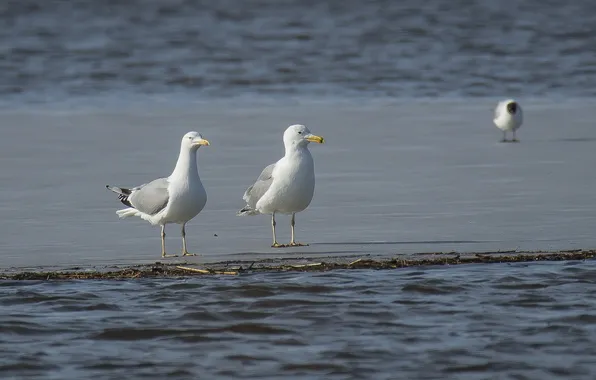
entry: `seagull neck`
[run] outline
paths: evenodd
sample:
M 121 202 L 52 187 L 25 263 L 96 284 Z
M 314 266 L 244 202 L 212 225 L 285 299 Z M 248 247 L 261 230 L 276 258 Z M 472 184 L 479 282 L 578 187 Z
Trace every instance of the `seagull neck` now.
M 181 178 L 186 177 L 189 173 L 191 174 L 196 173 L 198 176 L 198 168 L 196 158 L 196 151 L 191 151 L 187 149 L 181 149 L 176 165 L 170 177 L 177 178 Z
M 291 144 L 289 144 L 285 146 L 285 156 L 287 157 L 291 157 L 300 156 L 308 152 L 308 150 L 306 146 L 297 145 Z

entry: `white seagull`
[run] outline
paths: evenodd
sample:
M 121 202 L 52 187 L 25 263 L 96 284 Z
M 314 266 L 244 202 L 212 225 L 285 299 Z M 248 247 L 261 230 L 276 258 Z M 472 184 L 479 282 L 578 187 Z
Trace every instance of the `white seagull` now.
M 153 225 L 161 225 L 161 233 L 162 257 L 175 257 L 178 255 L 167 255 L 165 248 L 165 225 L 169 223 L 181 224 L 182 244 L 182 256 L 196 255 L 187 252 L 185 227 L 186 223 L 200 213 L 206 204 L 207 198 L 206 192 L 200 180 L 196 158 L 197 149 L 201 146 L 210 146 L 209 142 L 195 131 L 186 133 L 182 139 L 179 156 L 175 167 L 171 175 L 166 178 L 160 178 L 143 185 L 129 189 L 114 186 L 106 185 L 108 189 L 118 194 L 119 201 L 129 207 L 116 211 L 120 218 L 137 216 L 147 221 Z
M 308 244 L 296 243 L 294 230 L 295 222 L 295 214 L 307 208 L 313 197 L 315 185 L 314 162 L 308 147 L 309 142 L 324 143 L 323 137 L 312 134 L 308 128 L 303 125 L 296 124 L 287 128 L 283 136 L 285 151 L 284 157 L 264 169 L 254 184 L 247 189 L 243 196 L 246 206 L 239 211 L 236 215 L 272 214 L 273 247 L 303 246 Z M 275 220 L 275 213 L 291 214 L 291 242 L 287 245 L 279 244 L 276 239 Z
M 503 138 L 502 142 L 508 142 L 507 138 L 507 132 L 512 130 L 513 136 L 511 142 L 519 142 L 516 138 L 516 130 L 520 128 L 523 122 L 523 113 L 522 108 L 519 103 L 512 99 L 508 99 L 498 103 L 495 109 L 495 113 L 493 121 L 498 128 L 503 131 Z

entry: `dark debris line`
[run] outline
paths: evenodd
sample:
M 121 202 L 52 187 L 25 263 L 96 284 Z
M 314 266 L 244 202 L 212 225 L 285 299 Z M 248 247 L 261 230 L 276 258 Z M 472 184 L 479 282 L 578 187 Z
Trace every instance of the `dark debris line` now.
M 228 263 L 218 263 L 206 265 L 201 268 L 159 263 L 142 266 L 125 268 L 109 271 L 29 271 L 5 273 L 0 273 L 0 280 L 54 280 L 109 279 L 117 280 L 155 277 L 168 278 L 185 277 L 201 275 L 238 275 L 243 273 L 293 271 L 310 272 L 320 272 L 341 269 L 368 269 L 383 270 L 417 266 L 474 264 L 483 263 L 503 263 L 545 261 L 583 260 L 596 258 L 596 250 L 576 250 L 545 253 L 533 253 L 529 252 L 517 253 L 459 253 L 453 252 L 432 254 L 403 258 L 396 257 L 376 260 L 367 258 L 359 259 L 349 262 L 325 261 L 294 265 L 281 263 L 259 262 L 254 262 L 245 267 Z

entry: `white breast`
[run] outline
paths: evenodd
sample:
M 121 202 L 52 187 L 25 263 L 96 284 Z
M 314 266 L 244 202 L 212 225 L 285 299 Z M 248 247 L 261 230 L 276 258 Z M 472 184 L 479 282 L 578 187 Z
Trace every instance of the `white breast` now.
M 270 188 L 259 201 L 256 206 L 260 213 L 269 214 L 273 212 L 288 213 L 299 212 L 305 209 L 310 203 L 313 197 L 315 185 L 314 164 L 312 157 L 306 148 L 303 153 L 292 157 L 285 157 L 277 163 L 273 173 L 273 181 Z
M 169 190 L 170 196 L 170 200 L 164 214 L 165 221 L 172 223 L 183 223 L 187 222 L 196 216 L 205 206 L 207 199 L 206 192 L 200 181 L 197 183 L 187 183 L 182 186 L 170 186 Z

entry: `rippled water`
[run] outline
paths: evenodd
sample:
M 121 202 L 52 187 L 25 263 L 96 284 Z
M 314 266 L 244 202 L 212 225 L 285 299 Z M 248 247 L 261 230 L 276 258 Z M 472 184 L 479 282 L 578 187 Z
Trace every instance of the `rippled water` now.
M 31 282 L 1 282 L 0 287 L 2 313 L 0 317 L 0 372 L 2 378 L 95 379 L 189 378 L 388 379 L 400 378 L 419 379 L 453 378 L 464 379 L 593 379 L 596 374 L 596 312 L 596 262 L 475 265 L 450 268 L 421 268 L 387 271 L 339 271 L 328 273 L 282 273 L 167 280 Z
M 334 1 L 326 2 L 295 0 L 204 1 L 196 0 L 156 1 L 25 0 L 1 2 L 0 21 L 5 27 L 0 29 L 0 93 L 5 103 L 73 101 L 94 97 L 129 102 L 151 95 L 161 98 L 182 100 L 266 96 L 333 97 L 360 96 L 418 97 L 423 96 L 491 96 L 505 94 L 520 96 L 594 96 L 596 92 L 596 59 L 592 51 L 596 29 L 596 2 L 585 0 L 564 3 L 552 1 L 483 1 L 459 0 L 421 4 L 414 0 Z

